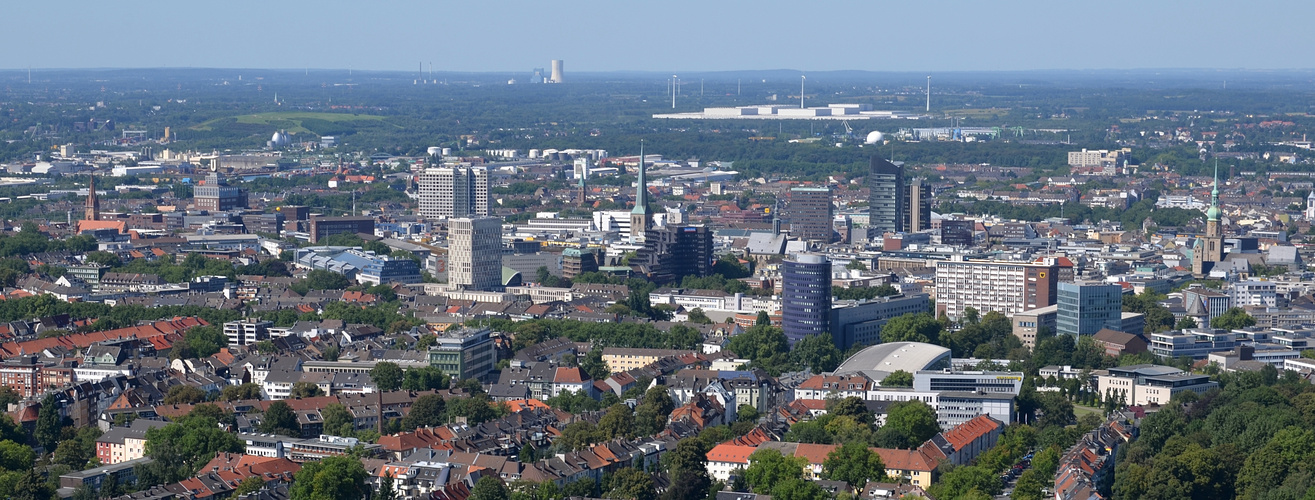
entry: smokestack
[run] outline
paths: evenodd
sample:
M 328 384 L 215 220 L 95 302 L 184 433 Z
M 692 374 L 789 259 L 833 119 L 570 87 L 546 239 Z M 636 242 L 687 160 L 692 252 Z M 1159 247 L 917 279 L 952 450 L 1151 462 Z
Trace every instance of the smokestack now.
M 564 81 L 563 60 L 551 60 L 551 70 L 550 83 L 563 83 Z

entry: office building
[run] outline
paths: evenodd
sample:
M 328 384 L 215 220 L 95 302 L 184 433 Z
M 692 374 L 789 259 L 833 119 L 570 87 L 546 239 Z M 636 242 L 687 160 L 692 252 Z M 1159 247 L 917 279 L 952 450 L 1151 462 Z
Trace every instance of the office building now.
M 1037 308 L 1015 314 L 1012 318 L 1012 332 L 1023 344 L 1029 348 L 1035 347 L 1038 334 L 1043 330 L 1053 336 L 1057 330 L 1057 304 L 1044 307 Z
M 337 234 L 363 234 L 372 235 L 374 231 L 375 220 L 370 217 L 312 217 L 309 222 L 308 234 L 310 243 L 317 243 L 322 239 Z
M 1265 307 L 1279 307 L 1277 288 L 1276 282 L 1267 281 L 1249 280 L 1233 283 L 1229 289 L 1229 293 L 1233 307 L 1246 307 L 1250 306 Z
M 247 192 L 243 189 L 235 186 L 229 186 L 217 171 L 212 171 L 201 183 L 194 188 L 194 208 L 198 210 L 219 211 L 227 211 L 242 208 L 247 208 L 248 204 Z
M 285 220 L 285 214 L 276 211 L 272 213 L 243 215 L 241 219 L 245 228 L 248 233 L 262 233 L 275 235 L 279 235 L 284 228 Z
M 463 167 L 428 168 L 418 177 L 419 213 L 424 218 L 488 217 L 491 213 L 489 190 L 489 175 L 487 169 Z
M 228 340 L 228 346 L 240 346 L 253 345 L 258 342 L 269 339 L 269 328 L 273 327 L 273 322 L 269 321 L 264 321 L 254 318 L 246 318 L 241 320 L 228 322 L 223 324 L 223 331 Z
M 667 283 L 679 281 L 686 276 L 706 276 L 710 274 L 714 257 L 712 246 L 712 231 L 702 226 L 683 226 L 669 225 L 655 230 L 648 230 L 643 240 L 644 247 L 636 252 L 636 256 L 630 260 L 630 265 L 656 283 Z
M 1058 282 L 1056 333 L 1070 335 L 1093 335 L 1104 328 L 1118 330 L 1122 328 L 1122 287 L 1118 285 L 1093 283 L 1087 284 Z
M 1210 381 L 1209 375 L 1192 375 L 1173 367 L 1145 364 L 1110 368 L 1107 375 L 1097 375 L 1097 390 L 1105 398 L 1119 398 L 1127 405 L 1162 405 L 1167 403 L 1179 392 L 1190 391 L 1201 394 L 1218 387 L 1218 383 Z
M 428 353 L 431 366 L 437 367 L 447 375 L 457 380 L 480 379 L 492 371 L 497 361 L 495 346 L 490 329 L 484 328 L 475 330 L 463 328 L 452 328 L 437 335 L 437 345 L 430 348 Z
M 1020 312 L 1056 304 L 1059 265 L 1052 259 L 1041 259 L 1035 262 L 987 261 L 972 261 L 956 255 L 950 260 L 936 262 L 935 285 L 937 314 L 943 313 L 952 319 L 959 319 L 966 308 L 971 307 L 983 314 L 996 311 L 1011 317 Z
M 502 287 L 501 240 L 502 234 L 501 219 L 485 217 L 483 218 L 460 218 L 451 220 L 449 228 L 449 283 L 470 290 L 499 291 Z
M 961 247 L 971 247 L 974 243 L 975 222 L 970 220 L 948 219 L 944 219 L 940 221 L 940 244 Z
M 833 217 L 832 192 L 829 186 L 823 187 L 796 187 L 789 190 L 789 201 L 784 214 L 790 223 L 790 232 L 792 236 L 805 240 L 819 241 L 825 243 L 832 242 L 833 226 Z
M 913 392 L 941 392 L 950 391 L 957 392 L 980 393 L 1009 394 L 1016 396 L 1021 392 L 1023 372 L 989 371 L 955 371 L 947 369 L 944 370 L 920 370 L 913 373 L 914 380 L 913 387 Z
M 947 391 L 939 394 L 935 407 L 938 422 L 943 429 L 953 429 L 982 415 L 986 415 L 1000 422 L 1006 423 L 1012 423 L 1014 418 L 1014 411 L 1015 395 L 1006 393 L 960 392 Z
M 824 255 L 800 253 L 782 262 L 783 283 L 782 300 L 783 315 L 782 324 L 784 332 L 791 344 L 811 335 L 830 335 L 831 303 L 832 299 L 831 278 L 832 265 Z
M 905 204 L 905 189 L 903 167 L 874 155 L 870 160 L 870 169 L 867 182 L 870 191 L 869 198 L 869 237 L 876 238 L 887 232 L 900 232 L 903 218 L 900 210 Z
M 914 232 L 931 229 L 931 203 L 932 199 L 931 186 L 920 178 L 913 178 L 906 187 L 907 191 L 902 202 L 901 211 L 901 231 Z
M 1196 319 L 1199 327 L 1207 327 L 1213 319 L 1223 314 L 1233 306 L 1231 295 L 1196 285 L 1192 285 L 1182 291 L 1182 298 L 1185 315 Z
M 1210 353 L 1228 351 L 1234 349 L 1238 344 L 1236 334 L 1220 329 L 1196 328 L 1177 331 L 1160 332 L 1151 334 L 1150 352 L 1158 356 L 1170 358 L 1186 356 L 1196 360 L 1206 359 Z
M 413 259 L 392 257 L 388 255 L 377 255 L 371 251 L 365 251 L 357 247 L 326 247 L 306 247 L 296 249 L 294 264 L 301 268 L 325 270 L 343 275 L 365 285 L 376 285 L 388 283 L 418 283 L 422 281 L 419 265 Z
M 578 276 L 583 273 L 592 272 L 597 272 L 599 269 L 598 252 L 592 249 L 580 248 L 565 248 L 562 253 L 562 277 L 569 279 Z
M 891 319 L 905 314 L 929 312 L 930 302 L 927 294 L 920 294 L 900 295 L 859 301 L 847 300 L 835 302 L 831 310 L 830 323 L 832 339 L 838 348 L 845 350 L 855 345 L 873 345 L 881 342 L 880 335 L 881 328 Z

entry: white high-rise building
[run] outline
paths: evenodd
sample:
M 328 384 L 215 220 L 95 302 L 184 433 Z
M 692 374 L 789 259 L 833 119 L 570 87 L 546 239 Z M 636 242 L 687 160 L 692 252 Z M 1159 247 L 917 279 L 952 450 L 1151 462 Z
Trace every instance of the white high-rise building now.
M 458 218 L 450 220 L 449 231 L 449 249 L 448 264 L 450 284 L 470 290 L 496 291 L 502 288 L 502 220 L 498 218 L 481 217 L 483 218 Z
M 489 177 L 487 169 L 481 168 L 453 167 L 427 168 L 419 177 L 419 211 L 421 216 L 428 218 L 481 217 L 491 215 L 489 192 Z

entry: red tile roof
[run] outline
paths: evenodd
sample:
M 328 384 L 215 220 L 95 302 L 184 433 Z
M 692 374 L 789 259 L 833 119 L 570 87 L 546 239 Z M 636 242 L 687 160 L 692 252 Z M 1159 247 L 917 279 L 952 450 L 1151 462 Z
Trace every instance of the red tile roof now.
M 710 462 L 726 462 L 748 464 L 748 458 L 757 450 L 756 446 L 748 446 L 729 444 L 719 444 L 707 453 L 707 460 Z

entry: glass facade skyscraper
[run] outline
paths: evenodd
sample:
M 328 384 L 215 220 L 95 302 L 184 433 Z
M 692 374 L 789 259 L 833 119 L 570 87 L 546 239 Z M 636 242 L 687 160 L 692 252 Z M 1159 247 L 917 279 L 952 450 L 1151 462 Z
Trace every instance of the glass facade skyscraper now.
M 830 319 L 832 295 L 831 282 L 831 262 L 823 255 L 801 253 L 784 261 L 782 266 L 783 282 L 783 308 L 782 327 L 791 345 L 809 335 L 830 335 Z
M 1060 282 L 1057 288 L 1057 306 L 1056 327 L 1057 333 L 1071 335 L 1093 335 L 1103 328 L 1109 328 L 1117 330 L 1122 329 L 1122 289 L 1119 285 L 1107 284 L 1081 284 Z

